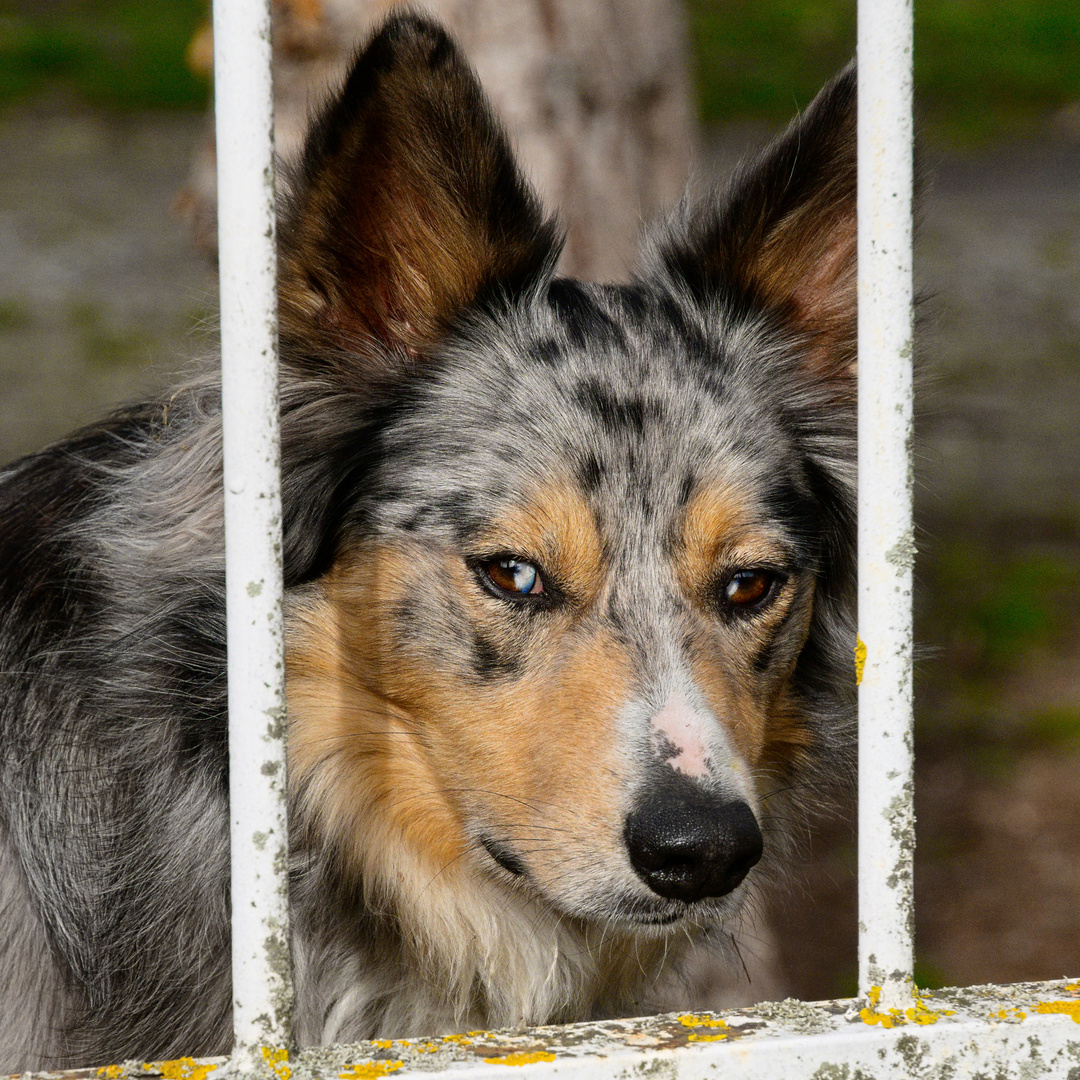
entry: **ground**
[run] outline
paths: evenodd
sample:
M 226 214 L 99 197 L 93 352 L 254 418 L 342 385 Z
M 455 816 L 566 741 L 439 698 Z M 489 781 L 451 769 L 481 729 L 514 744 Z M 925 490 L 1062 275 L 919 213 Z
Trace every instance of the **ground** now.
M 917 515 L 919 520 L 917 728 L 919 842 L 916 871 L 918 979 L 928 985 L 1077 976 L 1080 966 L 1080 378 L 1080 141 L 1063 130 L 1031 142 L 961 155 L 928 154 L 928 186 L 917 260 L 921 305 Z M 203 121 L 192 113 L 119 113 L 47 98 L 0 112 L 0 449 L 0 461 L 41 446 L 115 403 L 161 383 L 193 354 L 213 347 L 214 284 L 172 209 Z M 841 819 L 821 832 L 803 881 L 773 913 L 793 994 L 821 999 L 855 990 L 854 843 Z M 749 138 L 747 130 L 714 132 L 704 168 L 722 167 Z

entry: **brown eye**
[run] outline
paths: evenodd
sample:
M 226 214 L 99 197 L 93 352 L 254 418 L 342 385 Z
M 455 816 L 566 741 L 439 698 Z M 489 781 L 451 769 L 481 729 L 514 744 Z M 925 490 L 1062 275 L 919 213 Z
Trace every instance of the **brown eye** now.
M 723 586 L 723 597 L 726 604 L 738 609 L 747 610 L 762 604 L 773 592 L 774 585 L 779 579 L 779 575 L 772 571 L 764 569 L 749 569 L 737 571 L 728 578 Z
M 529 561 L 513 556 L 504 556 L 482 562 L 479 567 L 482 576 L 498 593 L 505 594 L 510 600 L 545 594 L 543 581 L 538 567 Z

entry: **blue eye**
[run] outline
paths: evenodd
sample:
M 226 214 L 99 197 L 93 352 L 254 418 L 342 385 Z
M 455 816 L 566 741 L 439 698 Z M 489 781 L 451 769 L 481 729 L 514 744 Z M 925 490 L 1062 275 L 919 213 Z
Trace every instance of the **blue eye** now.
M 513 556 L 505 556 L 483 562 L 480 568 L 488 580 L 496 589 L 512 598 L 541 595 L 546 591 L 538 568 L 535 564 Z

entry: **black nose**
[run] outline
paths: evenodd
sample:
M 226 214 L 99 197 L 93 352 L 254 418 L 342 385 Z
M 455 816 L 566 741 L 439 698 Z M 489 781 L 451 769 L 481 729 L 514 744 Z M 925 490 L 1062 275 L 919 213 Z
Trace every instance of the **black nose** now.
M 725 895 L 737 887 L 763 854 L 762 836 L 753 812 L 745 802 L 710 794 L 688 778 L 678 774 L 653 791 L 628 815 L 624 836 L 634 870 L 652 891 L 663 897 L 688 902 Z

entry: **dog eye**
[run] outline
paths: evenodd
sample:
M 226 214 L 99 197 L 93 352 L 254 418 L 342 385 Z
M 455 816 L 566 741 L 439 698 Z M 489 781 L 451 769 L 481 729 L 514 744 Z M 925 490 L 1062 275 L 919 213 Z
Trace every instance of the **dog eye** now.
M 782 575 L 770 570 L 761 568 L 737 570 L 727 577 L 721 586 L 722 598 L 725 606 L 740 611 L 749 611 L 762 607 L 775 593 L 777 585 L 782 582 Z
M 483 562 L 478 566 L 481 574 L 496 593 L 514 600 L 545 594 L 544 583 L 538 567 L 529 561 L 513 556 L 503 556 Z

